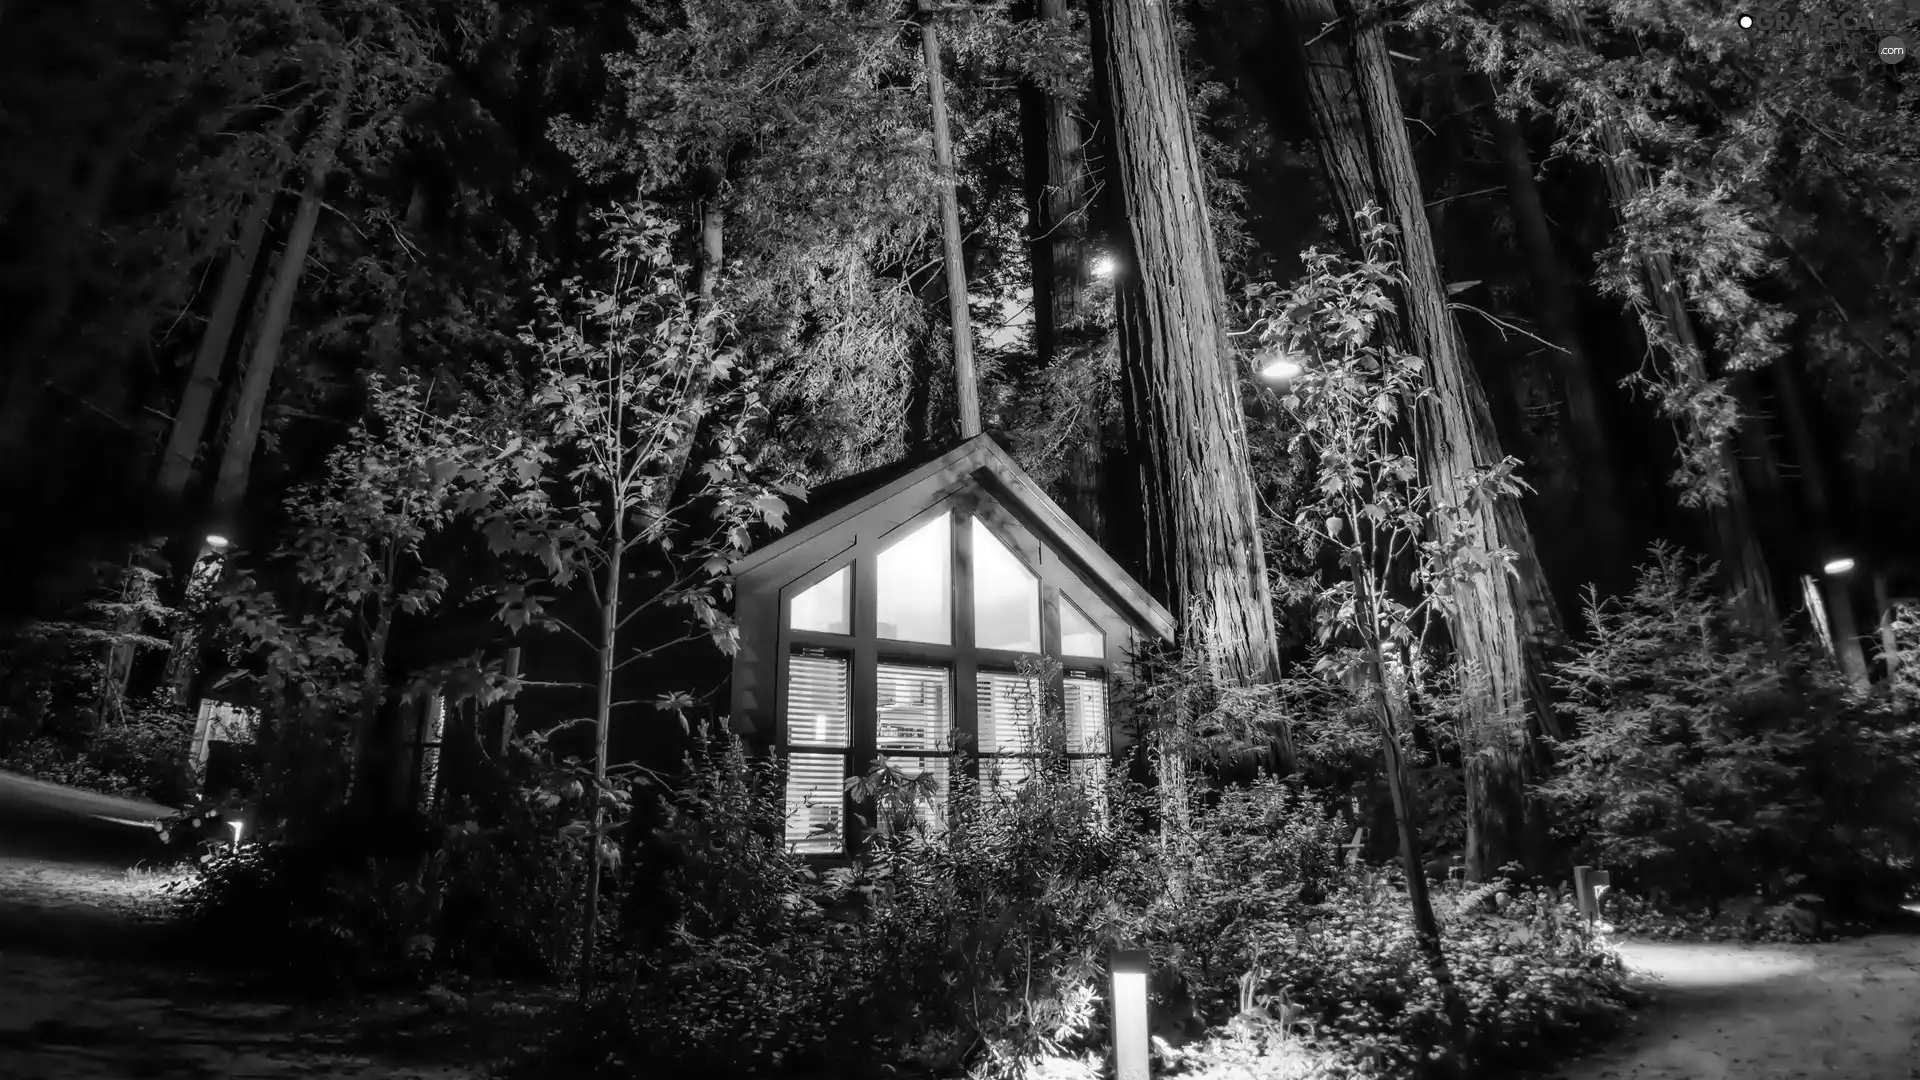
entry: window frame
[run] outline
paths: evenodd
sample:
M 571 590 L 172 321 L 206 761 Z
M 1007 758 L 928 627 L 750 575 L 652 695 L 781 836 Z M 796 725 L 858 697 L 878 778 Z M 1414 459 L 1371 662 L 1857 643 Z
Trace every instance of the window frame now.
M 1106 752 L 1073 756 L 1111 759 L 1116 741 L 1111 680 L 1124 664 L 1122 652 L 1135 633 L 1131 624 L 1071 563 L 1048 546 L 1038 534 L 997 501 L 979 491 L 961 489 L 883 527 L 864 529 L 848 544 L 778 589 L 774 682 L 777 705 L 773 749 L 783 762 L 791 744 L 785 716 L 791 657 L 812 651 L 849 658 L 849 720 L 851 728 L 846 764 L 848 777 L 865 775 L 880 754 L 877 745 L 878 668 L 884 664 L 943 668 L 949 673 L 951 728 L 956 745 L 970 751 L 965 774 L 978 781 L 983 756 L 980 752 L 978 684 L 980 673 L 1017 674 L 1021 658 L 1052 657 L 1061 668 L 1041 691 L 1064 707 L 1064 680 L 1068 675 L 1095 678 L 1107 685 Z M 948 577 L 952 645 L 941 645 L 878 638 L 876 597 L 878 553 L 943 514 L 949 515 L 951 567 Z M 1040 596 L 1040 652 L 975 648 L 973 521 L 977 520 L 1037 579 Z M 849 569 L 850 634 L 791 629 L 792 599 L 844 569 Z M 1105 657 L 1063 656 L 1060 604 L 1071 603 L 1104 634 Z M 856 814 L 872 821 L 872 809 L 846 796 L 841 822 L 850 826 Z M 858 850 L 859 837 L 845 833 L 840 854 L 805 853 L 808 858 L 844 858 Z

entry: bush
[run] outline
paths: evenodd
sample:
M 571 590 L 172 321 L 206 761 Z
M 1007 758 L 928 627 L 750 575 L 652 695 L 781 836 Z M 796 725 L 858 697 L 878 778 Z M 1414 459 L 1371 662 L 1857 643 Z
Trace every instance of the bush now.
M 462 780 L 431 815 L 374 821 L 335 814 L 290 843 L 272 821 L 257 823 L 258 843 L 209 843 L 176 901 L 182 929 L 201 957 L 257 968 L 266 957 L 273 976 L 304 986 L 343 988 L 416 984 L 444 972 L 546 979 L 569 974 L 577 961 L 583 844 L 562 834 L 578 807 L 547 795 L 563 766 L 522 745 L 505 763 L 477 760 L 478 751 L 460 739 L 447 741 L 446 776 Z M 181 829 L 183 835 L 218 841 L 219 833 Z M 471 752 L 477 759 L 462 763 L 452 756 Z
M 0 761 L 0 768 L 52 782 L 123 797 L 144 799 L 174 806 L 186 800 L 189 784 L 186 759 L 194 723 L 186 714 L 156 701 L 127 711 L 122 717 L 108 721 L 82 741 L 44 735 L 15 745 Z
M 1629 597 L 1589 606 L 1590 636 L 1558 674 L 1580 734 L 1560 744 L 1558 773 L 1539 788 L 1556 809 L 1556 825 L 1575 842 L 1579 860 L 1612 868 L 1617 886 L 1691 905 L 1716 905 L 1733 897 L 1760 895 L 1772 904 L 1800 896 L 1855 910 L 1896 904 L 1915 881 L 1915 855 L 1920 852 L 1920 731 L 1912 705 L 1897 696 L 1867 696 L 1852 690 L 1828 661 L 1746 623 L 1710 586 L 1707 570 L 1659 547 Z

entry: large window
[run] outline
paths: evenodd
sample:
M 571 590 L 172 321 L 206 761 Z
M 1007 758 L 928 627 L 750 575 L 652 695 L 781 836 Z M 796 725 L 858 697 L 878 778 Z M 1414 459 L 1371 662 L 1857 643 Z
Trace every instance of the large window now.
M 943 828 L 958 734 L 965 732 L 978 756 L 979 778 L 989 792 L 1010 793 L 1031 777 L 1043 750 L 1039 706 L 1049 693 L 1057 693 L 1065 730 L 1060 733 L 1073 775 L 1090 781 L 1103 773 L 1108 754 L 1107 633 L 1088 612 L 1095 609 L 1064 595 L 1078 590 L 1078 580 L 1045 579 L 1000 532 L 970 511 L 947 511 L 901 528 L 865 560 L 855 554 L 826 577 L 788 596 L 786 618 L 794 650 L 787 656 L 782 715 L 787 772 L 787 841 L 803 853 L 833 854 L 845 851 L 849 781 L 884 762 L 905 784 L 913 818 L 931 831 Z M 1056 688 L 1047 688 L 1012 670 L 1023 656 L 1046 652 L 1059 657 L 1070 669 Z M 975 706 L 960 716 L 955 699 L 955 667 L 969 674 Z

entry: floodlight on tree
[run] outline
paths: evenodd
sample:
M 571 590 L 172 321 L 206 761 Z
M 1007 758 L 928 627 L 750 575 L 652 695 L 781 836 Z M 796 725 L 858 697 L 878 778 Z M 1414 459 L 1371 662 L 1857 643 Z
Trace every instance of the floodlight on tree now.
M 1834 576 L 1845 574 L 1853 570 L 1856 564 L 1853 558 L 1844 556 L 1832 559 L 1825 563 L 1823 569 L 1826 574 Z
M 225 535 L 218 533 L 209 533 L 205 539 L 206 545 L 215 551 L 224 550 L 230 546 L 231 542 Z
M 1117 268 L 1115 260 L 1111 256 L 1102 255 L 1095 258 L 1091 267 L 1092 273 L 1099 277 L 1111 277 Z

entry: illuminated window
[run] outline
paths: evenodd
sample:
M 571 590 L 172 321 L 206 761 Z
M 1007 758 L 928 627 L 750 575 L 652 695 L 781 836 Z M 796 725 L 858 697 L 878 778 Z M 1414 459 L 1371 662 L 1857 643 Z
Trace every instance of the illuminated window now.
M 843 799 L 850 731 L 847 660 L 837 657 L 796 655 L 789 658 L 789 675 L 785 698 L 785 721 L 789 748 L 787 760 L 785 839 L 800 853 L 831 853 L 841 851 Z
M 1105 656 L 1105 635 L 1080 609 L 1063 597 L 1060 601 L 1061 643 L 1061 653 L 1065 656 L 1099 658 Z
M 877 558 L 875 596 L 877 635 L 881 639 L 947 645 L 952 643 L 951 618 L 952 545 L 950 515 L 943 513 L 881 552 Z
M 971 525 L 973 552 L 973 582 L 976 647 L 1036 653 L 1040 651 L 1039 581 L 979 518 L 973 518 Z
M 790 629 L 842 635 L 850 633 L 850 568 L 844 567 L 832 575 L 795 596 L 791 602 Z

